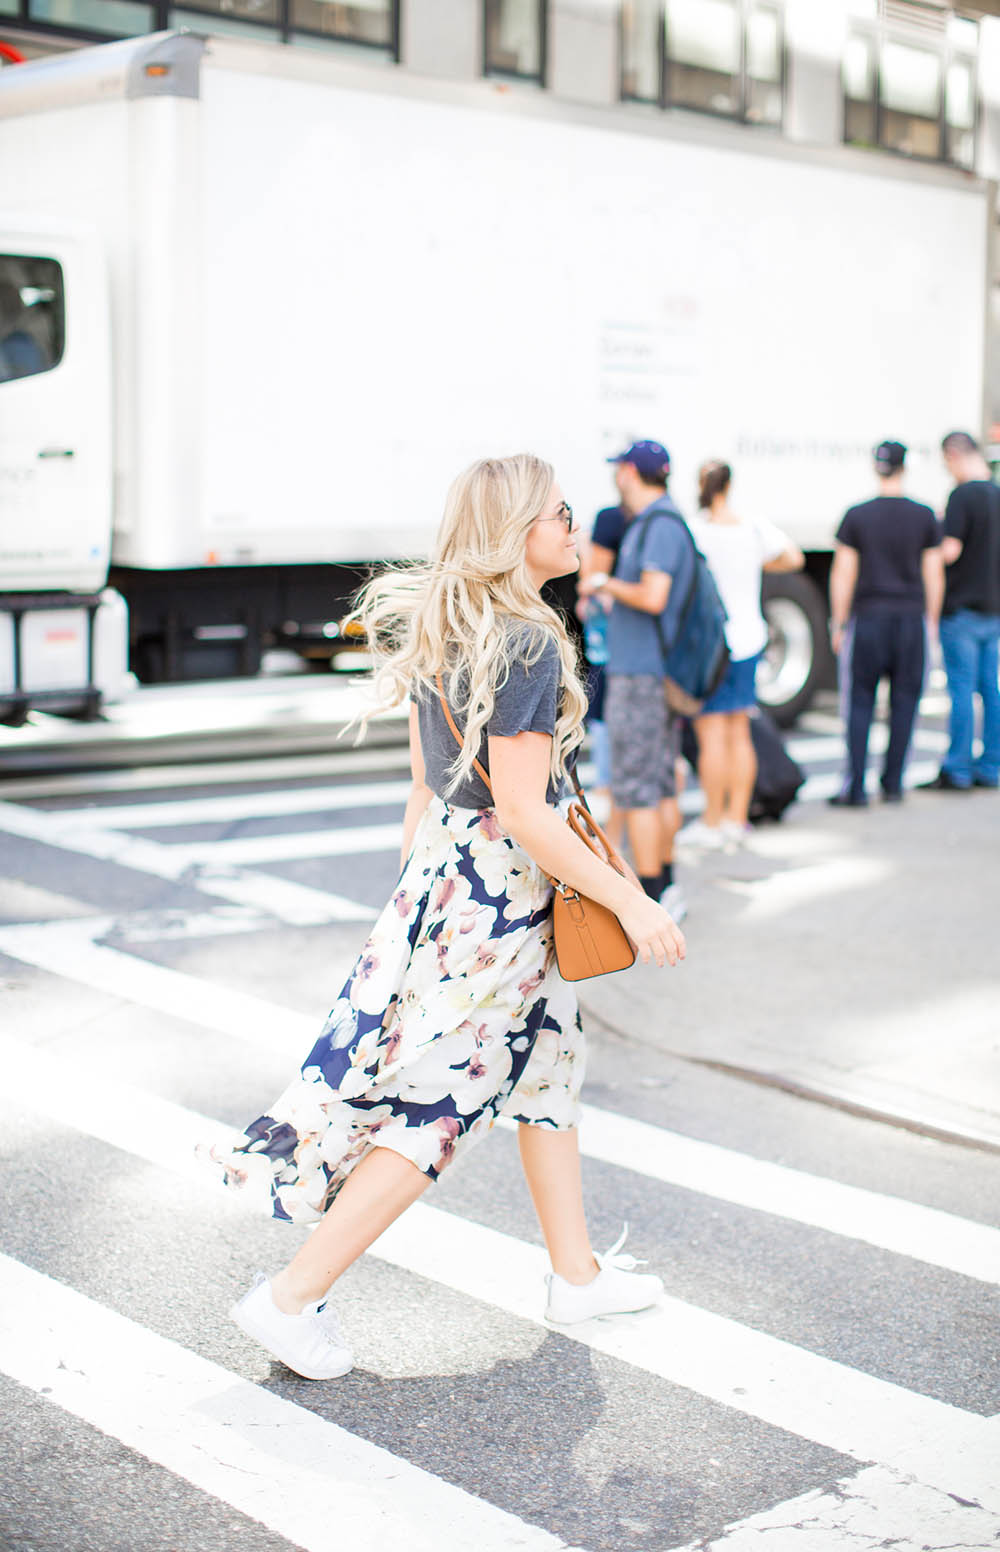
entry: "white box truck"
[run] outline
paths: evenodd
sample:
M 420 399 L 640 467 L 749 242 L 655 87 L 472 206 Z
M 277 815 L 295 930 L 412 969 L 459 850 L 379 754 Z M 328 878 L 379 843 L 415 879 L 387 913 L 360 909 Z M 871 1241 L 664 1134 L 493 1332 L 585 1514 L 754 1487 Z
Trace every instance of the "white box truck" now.
M 94 709 L 131 666 L 144 681 L 255 671 L 266 642 L 330 651 L 353 586 L 371 563 L 426 551 L 450 477 L 475 456 L 530 447 L 550 458 L 583 521 L 613 498 L 605 459 L 638 435 L 665 440 L 673 456 L 672 490 L 682 510 L 693 506 L 696 468 L 707 455 L 732 461 L 736 505 L 782 524 L 808 552 L 808 575 L 775 579 L 767 604 L 773 636 L 763 694 L 789 718 L 828 669 L 824 594 L 833 534 L 843 508 L 871 492 L 870 448 L 887 435 L 909 443 L 911 491 L 934 502 L 945 494 L 936 445 L 948 428 L 982 426 L 992 187 L 967 175 L 845 148 L 811 151 L 757 131 L 629 108 L 580 109 L 537 92 L 453 85 L 281 46 L 171 32 L 0 70 L 0 713 L 15 721 L 33 704 Z

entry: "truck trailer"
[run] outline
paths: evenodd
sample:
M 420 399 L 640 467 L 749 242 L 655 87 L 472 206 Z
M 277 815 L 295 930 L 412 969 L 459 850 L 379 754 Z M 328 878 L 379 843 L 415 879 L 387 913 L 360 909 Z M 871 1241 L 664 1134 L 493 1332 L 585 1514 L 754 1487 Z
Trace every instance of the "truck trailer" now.
M 993 186 L 962 172 L 848 148 L 807 149 L 761 131 L 635 107 L 587 108 L 495 82 L 457 85 L 284 46 L 175 31 L 0 69 L 0 718 L 17 722 L 34 705 L 92 714 L 135 673 L 144 682 L 255 673 L 269 643 L 327 657 L 340 646 L 351 594 L 373 564 L 427 553 L 451 477 L 475 457 L 531 449 L 549 458 L 582 521 L 614 499 L 607 459 L 637 437 L 664 440 L 672 456 L 671 490 L 682 511 L 694 509 L 697 466 L 710 455 L 734 466 L 734 505 L 783 526 L 807 554 L 806 574 L 768 579 L 765 602 L 772 633 L 761 696 L 790 721 L 830 670 L 824 594 L 835 529 L 844 508 L 872 493 L 871 447 L 887 436 L 908 443 L 910 493 L 940 505 L 945 491 L 937 444 L 949 428 L 982 426 Z

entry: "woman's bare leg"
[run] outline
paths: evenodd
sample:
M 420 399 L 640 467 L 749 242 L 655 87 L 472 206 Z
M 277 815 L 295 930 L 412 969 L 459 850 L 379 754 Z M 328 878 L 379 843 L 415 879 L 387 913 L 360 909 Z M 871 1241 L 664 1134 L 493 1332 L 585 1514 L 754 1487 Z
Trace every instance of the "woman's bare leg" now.
M 725 716 L 728 727 L 729 790 L 724 815 L 725 820 L 744 826 L 748 823 L 749 808 L 757 775 L 757 759 L 752 740 L 749 716 L 747 712 L 735 712 Z
M 521 1123 L 518 1130 L 521 1161 L 554 1271 L 571 1284 L 590 1283 L 600 1270 L 591 1248 L 584 1212 L 578 1136 L 576 1129 L 559 1131 Z
M 705 806 L 702 818 L 704 823 L 712 828 L 720 826 L 723 816 L 727 789 L 730 780 L 729 759 L 728 717 L 722 713 L 711 713 L 696 718 L 694 723 L 699 747 L 698 769 L 699 779 L 705 798 Z
M 408 1159 L 386 1147 L 375 1147 L 355 1167 L 315 1230 L 286 1267 L 271 1280 L 271 1294 L 277 1307 L 287 1314 L 298 1314 L 306 1304 L 321 1299 L 336 1279 L 425 1191 L 430 1179 Z

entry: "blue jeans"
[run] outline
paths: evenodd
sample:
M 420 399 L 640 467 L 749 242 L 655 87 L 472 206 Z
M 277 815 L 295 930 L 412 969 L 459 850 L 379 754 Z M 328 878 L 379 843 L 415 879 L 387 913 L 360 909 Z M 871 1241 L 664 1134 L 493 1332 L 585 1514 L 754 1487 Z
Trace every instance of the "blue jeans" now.
M 940 637 L 951 702 L 949 749 L 941 768 L 957 785 L 968 786 L 975 779 L 984 784 L 996 785 L 1000 779 L 1000 687 L 998 683 L 998 650 L 1000 646 L 1000 616 L 992 616 L 969 610 L 959 610 L 940 619 Z M 974 696 L 978 692 L 983 706 L 983 750 L 979 760 L 973 761 Z

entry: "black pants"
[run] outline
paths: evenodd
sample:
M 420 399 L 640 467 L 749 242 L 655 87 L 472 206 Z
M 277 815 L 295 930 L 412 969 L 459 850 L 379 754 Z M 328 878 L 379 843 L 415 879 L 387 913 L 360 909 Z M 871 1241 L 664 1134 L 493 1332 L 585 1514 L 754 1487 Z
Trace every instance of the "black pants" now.
M 888 679 L 890 690 L 890 735 L 882 776 L 882 786 L 888 792 L 900 791 L 904 765 L 922 689 L 925 659 L 925 635 L 922 615 L 916 612 L 903 614 L 876 613 L 859 615 L 854 622 L 850 669 L 850 691 L 847 737 L 851 796 L 863 796 L 868 741 L 878 685 L 882 678 Z

